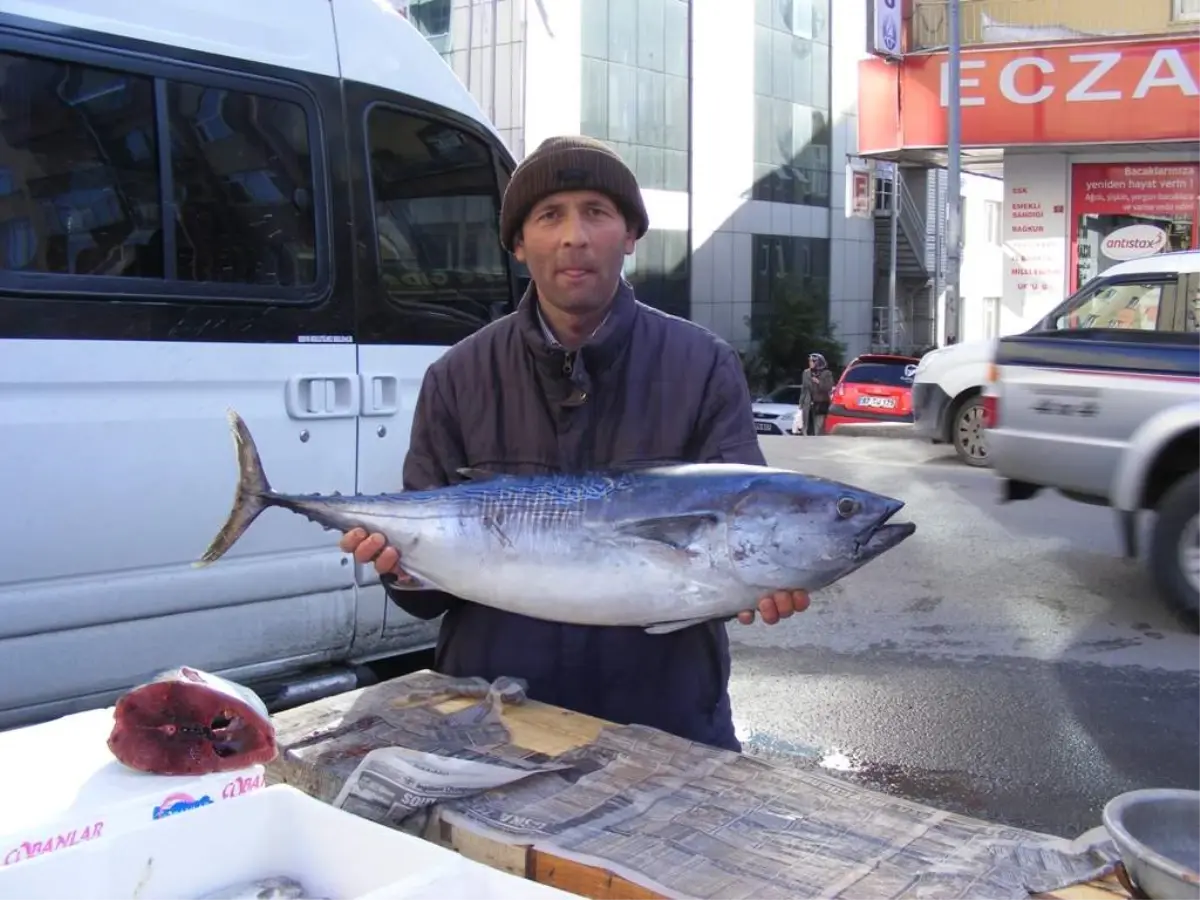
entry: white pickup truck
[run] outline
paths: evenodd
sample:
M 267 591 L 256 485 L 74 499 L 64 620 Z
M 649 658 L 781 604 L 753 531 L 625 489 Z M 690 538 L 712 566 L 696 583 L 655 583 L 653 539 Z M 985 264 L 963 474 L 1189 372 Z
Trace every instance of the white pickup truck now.
M 1148 569 L 1163 599 L 1193 628 L 1200 612 L 1200 482 L 1200 273 L 1124 276 L 1078 310 L 1081 319 L 1072 327 L 1007 336 L 999 341 L 983 401 L 992 466 L 1002 480 L 1002 500 L 1024 501 L 1047 487 L 1082 502 L 1116 510 L 1127 557 L 1137 557 L 1138 515 L 1149 512 L 1155 517 L 1147 554 Z
M 960 460 L 969 465 L 983 468 L 990 465 L 987 435 L 983 423 L 983 392 L 997 345 L 996 339 L 959 343 L 931 351 L 922 357 L 914 376 L 912 394 L 914 434 L 937 443 L 952 443 Z M 1025 333 L 1071 330 L 1085 326 L 1088 312 L 1098 300 L 1115 286 L 1138 283 L 1142 277 L 1152 279 L 1200 273 L 1200 251 L 1193 250 L 1162 254 L 1118 263 L 1084 285 Z

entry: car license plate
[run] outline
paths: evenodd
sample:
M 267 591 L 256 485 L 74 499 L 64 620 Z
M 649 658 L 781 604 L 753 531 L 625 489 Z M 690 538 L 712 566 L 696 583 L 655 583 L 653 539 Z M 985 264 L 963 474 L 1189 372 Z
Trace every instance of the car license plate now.
M 772 431 L 772 425 L 767 422 L 761 421 L 757 421 L 754 423 L 756 431 L 760 432 L 769 433 Z
M 875 409 L 893 409 L 897 406 L 897 401 L 895 397 L 885 396 L 859 396 L 858 401 L 858 406 L 861 407 Z

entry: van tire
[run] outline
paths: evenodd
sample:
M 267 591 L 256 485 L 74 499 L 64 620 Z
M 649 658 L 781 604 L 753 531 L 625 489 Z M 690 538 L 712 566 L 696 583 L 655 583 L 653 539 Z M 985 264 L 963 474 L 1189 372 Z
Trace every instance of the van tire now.
M 1200 472 L 1193 472 L 1174 483 L 1157 504 L 1149 551 L 1151 575 L 1163 600 L 1192 631 L 1200 630 L 1200 598 L 1196 587 L 1185 572 L 1184 549 L 1180 545 L 1182 539 L 1200 524 Z
M 955 410 L 950 422 L 950 440 L 959 459 L 968 466 L 983 468 L 990 466 L 983 426 L 984 406 L 982 396 L 976 395 L 961 403 Z

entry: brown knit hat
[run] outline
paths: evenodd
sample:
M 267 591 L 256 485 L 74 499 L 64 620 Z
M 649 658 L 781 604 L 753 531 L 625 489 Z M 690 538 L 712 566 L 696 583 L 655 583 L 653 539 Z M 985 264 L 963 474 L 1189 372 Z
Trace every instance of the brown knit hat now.
M 511 253 L 515 238 L 532 208 L 544 198 L 559 191 L 592 190 L 607 194 L 614 200 L 640 239 L 649 228 L 648 217 L 636 178 L 617 153 L 602 141 L 582 136 L 560 136 L 546 139 L 516 167 L 504 193 L 500 214 L 501 243 Z

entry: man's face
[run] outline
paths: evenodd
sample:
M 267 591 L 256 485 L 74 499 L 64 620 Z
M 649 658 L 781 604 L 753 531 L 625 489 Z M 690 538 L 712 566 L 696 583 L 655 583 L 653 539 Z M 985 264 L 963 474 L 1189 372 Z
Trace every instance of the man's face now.
M 530 211 L 515 242 L 513 255 L 529 269 L 540 300 L 568 313 L 583 315 L 603 308 L 613 297 L 622 269 L 624 257 L 633 252 L 636 240 L 634 232 L 615 203 L 606 195 L 593 191 L 566 191 L 546 197 Z

